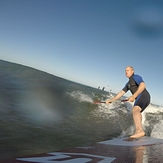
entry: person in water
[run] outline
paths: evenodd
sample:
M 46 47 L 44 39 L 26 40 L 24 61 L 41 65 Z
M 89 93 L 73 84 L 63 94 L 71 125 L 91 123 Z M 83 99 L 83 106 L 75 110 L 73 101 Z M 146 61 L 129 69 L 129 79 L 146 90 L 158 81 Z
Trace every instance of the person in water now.
M 134 102 L 134 105 L 132 109 L 133 118 L 135 126 L 135 133 L 129 137 L 132 138 L 137 138 L 142 137 L 146 134 L 145 133 L 142 126 L 142 116 L 141 114 L 149 104 L 150 102 L 150 95 L 146 88 L 146 86 L 141 76 L 134 74 L 134 69 L 132 66 L 128 66 L 125 71 L 126 75 L 129 79 L 129 80 L 121 91 L 111 99 L 106 101 L 107 104 L 111 103 L 116 100 L 123 96 L 129 89 L 133 95 L 128 98 L 129 103 L 130 102 Z

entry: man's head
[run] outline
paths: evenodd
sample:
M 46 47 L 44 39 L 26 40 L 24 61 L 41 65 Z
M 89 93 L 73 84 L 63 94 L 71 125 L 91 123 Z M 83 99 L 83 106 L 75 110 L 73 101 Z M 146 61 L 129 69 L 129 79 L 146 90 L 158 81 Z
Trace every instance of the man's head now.
M 134 68 L 131 66 L 127 66 L 125 70 L 126 75 L 129 79 L 134 73 Z

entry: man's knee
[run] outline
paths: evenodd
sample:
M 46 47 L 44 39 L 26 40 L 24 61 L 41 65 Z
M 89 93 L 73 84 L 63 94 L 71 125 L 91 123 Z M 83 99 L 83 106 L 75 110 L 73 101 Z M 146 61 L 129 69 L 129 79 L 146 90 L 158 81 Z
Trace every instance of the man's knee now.
M 132 109 L 132 113 L 137 112 L 137 111 L 141 112 L 141 108 L 138 106 L 134 106 Z

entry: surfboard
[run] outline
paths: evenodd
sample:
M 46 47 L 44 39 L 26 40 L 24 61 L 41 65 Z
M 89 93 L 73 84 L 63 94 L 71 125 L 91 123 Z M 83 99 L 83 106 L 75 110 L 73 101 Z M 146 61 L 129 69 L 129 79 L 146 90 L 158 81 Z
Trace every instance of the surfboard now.
M 132 139 L 129 140 L 129 136 L 128 138 L 114 138 L 114 139 L 101 142 L 98 143 L 100 143 L 109 145 L 113 145 L 128 146 L 139 146 L 144 145 L 142 146 L 147 145 L 162 144 L 163 144 L 163 139 L 160 139 L 152 137 L 145 136 L 143 137 Z
M 153 162 L 158 163 L 162 162 L 163 158 L 162 154 L 163 148 L 163 139 L 154 138 L 145 136 L 140 138 L 136 141 L 124 141 L 124 138 L 116 138 L 109 140 L 98 142 L 91 146 L 82 147 L 78 147 L 57 151 L 40 154 L 27 157 L 21 157 L 10 160 L 0 160 L 0 163 L 11 163 L 9 162 L 16 163 L 52 163 L 50 162 L 57 163 L 85 163 L 89 162 L 96 163 L 113 163 L 111 162 L 118 163 L 127 162 L 131 163 L 140 162 Z
M 140 139 L 136 138 L 126 137 L 128 138 L 124 138 L 123 141 L 138 141 Z

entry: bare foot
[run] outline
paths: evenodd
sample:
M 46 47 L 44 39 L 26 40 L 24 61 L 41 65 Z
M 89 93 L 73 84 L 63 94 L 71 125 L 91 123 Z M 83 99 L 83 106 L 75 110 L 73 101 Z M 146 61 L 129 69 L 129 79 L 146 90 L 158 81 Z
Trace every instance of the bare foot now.
M 137 138 L 142 137 L 146 134 L 145 133 L 143 130 L 142 132 L 138 132 L 130 136 L 130 138 Z

